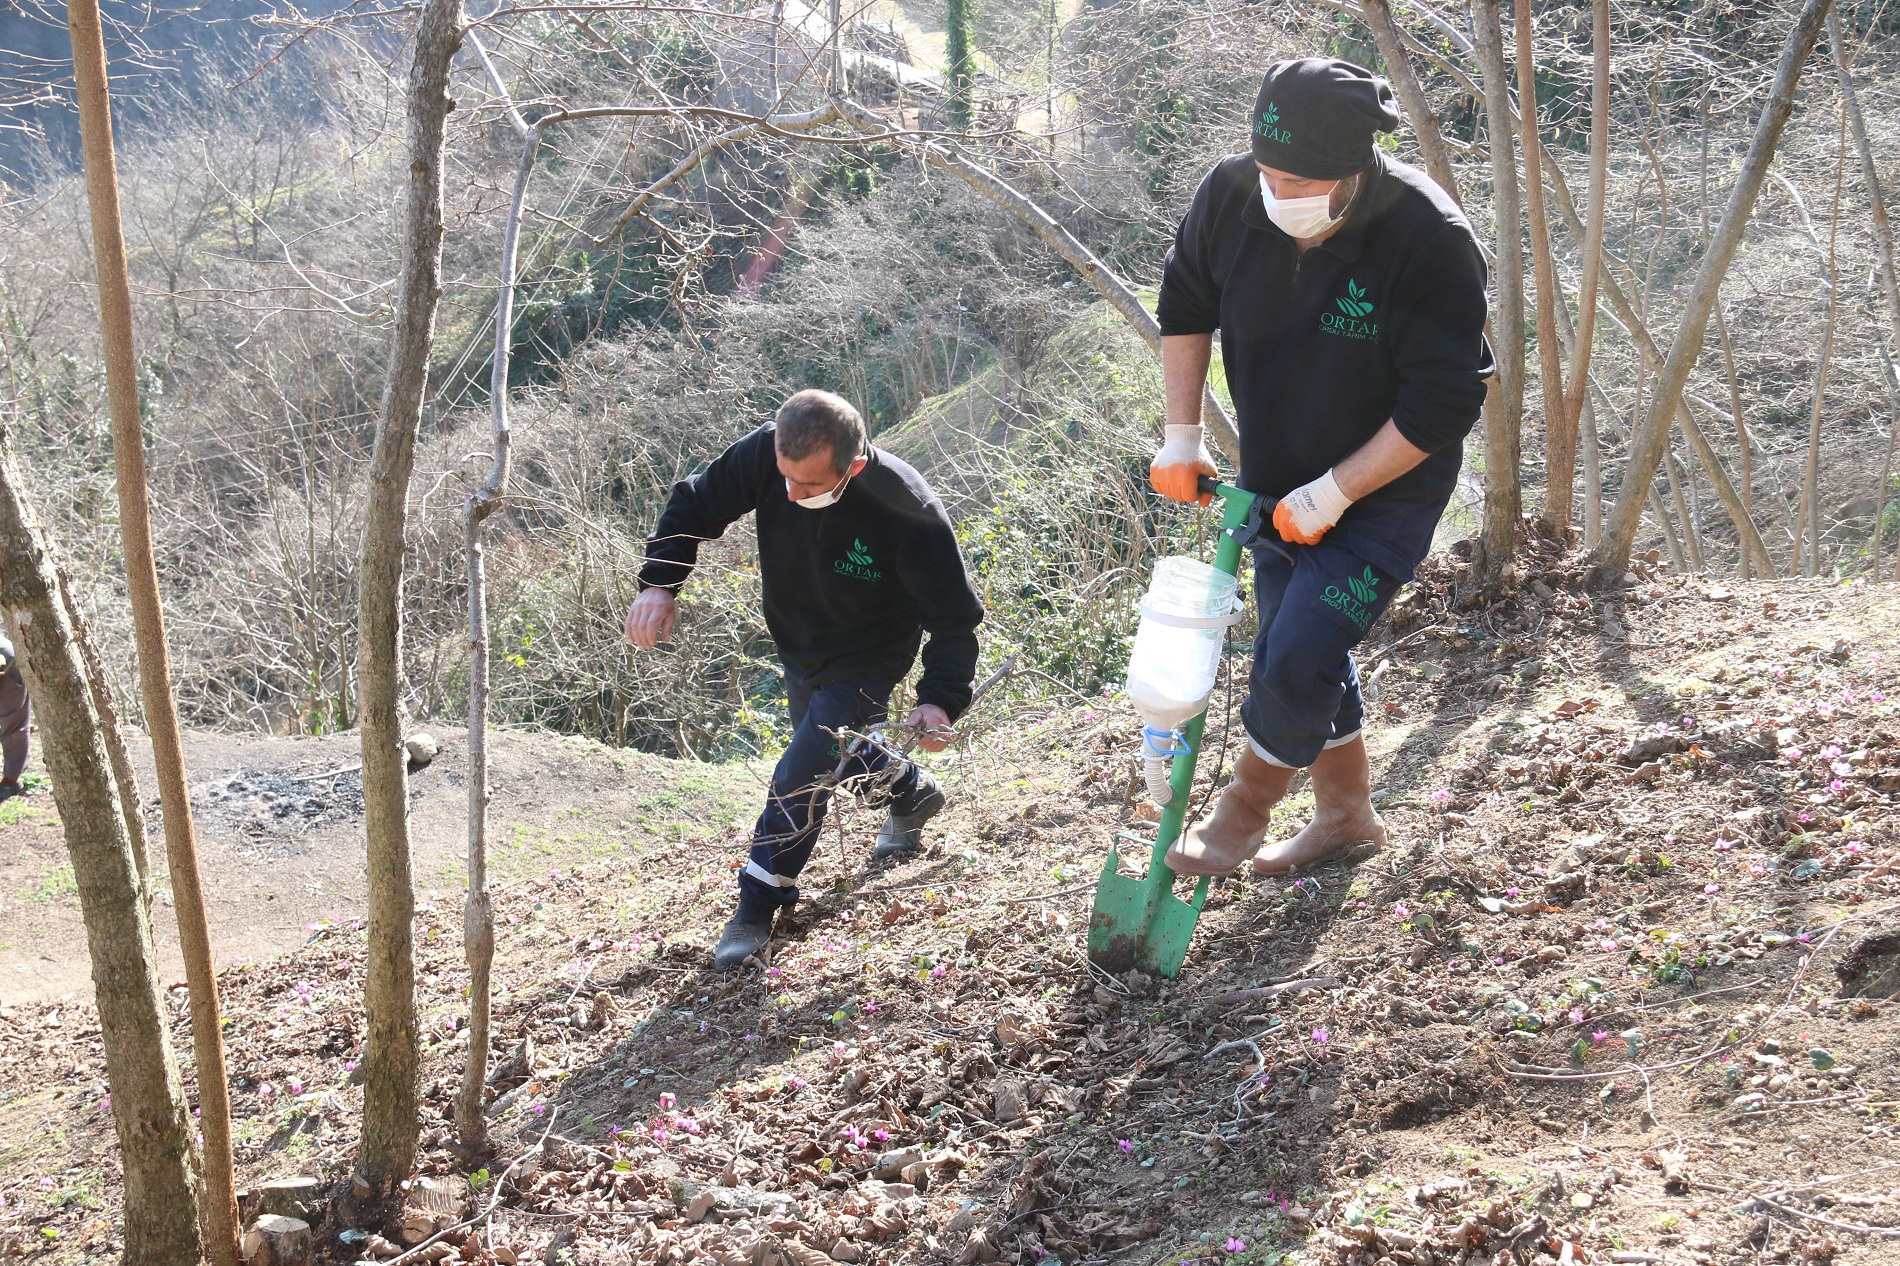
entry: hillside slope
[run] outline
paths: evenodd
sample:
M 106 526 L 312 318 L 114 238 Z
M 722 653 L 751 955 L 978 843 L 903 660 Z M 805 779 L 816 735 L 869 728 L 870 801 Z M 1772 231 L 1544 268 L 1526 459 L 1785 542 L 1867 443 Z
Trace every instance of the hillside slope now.
M 1179 980 L 1103 976 L 1080 952 L 1095 872 L 1115 831 L 1145 829 L 1132 801 L 1132 716 L 1110 699 L 980 715 L 969 749 L 937 760 L 956 797 L 925 859 L 885 872 L 864 870 L 875 813 L 846 811 L 812 863 L 805 910 L 766 970 L 717 979 L 704 966 L 741 857 L 749 779 L 712 793 L 705 767 L 678 767 L 669 821 L 639 821 L 642 790 L 589 782 L 586 813 L 544 839 L 548 870 L 520 871 L 500 896 L 498 1155 L 473 1163 L 446 1149 L 445 1096 L 460 1063 L 459 901 L 444 890 L 419 915 L 431 1172 L 476 1175 L 484 1197 L 515 1161 L 497 1209 L 460 1261 L 537 1261 L 558 1240 L 573 1262 L 1177 1262 L 1884 1262 L 1900 1229 L 1900 1052 L 1895 801 L 1900 801 L 1900 593 L 1891 588 L 1642 578 L 1607 596 L 1581 592 L 1564 560 L 1544 559 L 1511 602 L 1456 610 L 1449 563 L 1432 562 L 1371 654 L 1375 758 L 1394 847 L 1290 882 L 1235 881 L 1217 888 Z M 226 973 L 244 1179 L 343 1171 L 361 1101 L 348 1076 L 360 1044 L 361 931 L 339 919 L 285 958 Z M 109 1252 L 117 1198 L 95 1025 L 83 1004 L 10 1006 L 0 1052 L 15 1072 L 0 1108 L 0 1257 L 72 1263 Z M 550 773 L 503 788 L 503 815 L 559 790 L 558 741 L 512 737 Z

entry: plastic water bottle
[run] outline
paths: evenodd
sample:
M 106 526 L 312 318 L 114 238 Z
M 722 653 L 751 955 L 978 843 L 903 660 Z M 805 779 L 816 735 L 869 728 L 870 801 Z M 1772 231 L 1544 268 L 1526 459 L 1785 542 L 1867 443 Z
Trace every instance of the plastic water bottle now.
M 1236 578 L 1187 556 L 1160 559 L 1141 604 L 1141 615 L 1124 688 L 1146 723 L 1143 733 L 1143 771 L 1150 798 L 1165 809 L 1173 797 L 1168 781 L 1170 758 L 1185 749 L 1181 727 L 1204 710 L 1215 683 L 1227 628 L 1240 617 Z

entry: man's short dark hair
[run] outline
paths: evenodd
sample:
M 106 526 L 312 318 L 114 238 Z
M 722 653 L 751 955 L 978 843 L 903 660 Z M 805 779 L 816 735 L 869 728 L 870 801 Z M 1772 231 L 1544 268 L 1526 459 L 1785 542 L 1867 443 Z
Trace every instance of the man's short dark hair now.
M 777 410 L 775 443 L 778 453 L 791 460 L 798 461 L 824 450 L 829 450 L 835 470 L 842 475 L 854 459 L 866 451 L 867 437 L 863 419 L 855 407 L 842 397 L 827 391 L 807 388 L 789 397 Z

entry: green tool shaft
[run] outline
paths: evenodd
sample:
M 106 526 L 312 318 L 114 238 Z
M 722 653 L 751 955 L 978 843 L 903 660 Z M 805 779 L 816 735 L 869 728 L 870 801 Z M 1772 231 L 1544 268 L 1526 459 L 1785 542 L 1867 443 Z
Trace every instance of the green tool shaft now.
M 1150 865 L 1150 875 L 1160 877 L 1153 890 L 1164 894 L 1175 876 L 1164 860 L 1168 850 L 1181 834 L 1191 794 L 1206 717 L 1205 709 L 1183 728 L 1186 752 L 1173 758 L 1170 775 L 1170 801 L 1161 818 Z M 1237 533 L 1246 520 L 1255 495 L 1239 488 L 1217 483 L 1213 490 L 1223 503 L 1222 528 L 1213 566 L 1228 575 L 1236 575 L 1242 551 Z

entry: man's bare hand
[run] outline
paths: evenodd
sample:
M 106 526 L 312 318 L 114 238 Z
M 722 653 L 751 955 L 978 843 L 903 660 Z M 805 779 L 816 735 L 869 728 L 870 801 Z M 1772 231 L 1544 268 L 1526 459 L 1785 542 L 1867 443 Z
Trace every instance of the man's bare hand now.
M 905 725 L 914 729 L 920 734 L 918 745 L 925 751 L 936 752 L 944 750 L 956 737 L 947 713 L 936 705 L 922 704 L 912 710 L 906 719 Z
M 661 588 L 646 588 L 628 608 L 625 625 L 625 637 L 630 644 L 641 649 L 651 649 L 671 637 L 675 627 L 677 615 L 677 601 L 674 592 Z

